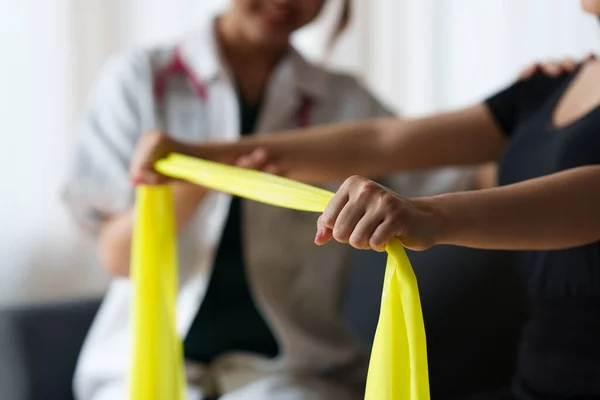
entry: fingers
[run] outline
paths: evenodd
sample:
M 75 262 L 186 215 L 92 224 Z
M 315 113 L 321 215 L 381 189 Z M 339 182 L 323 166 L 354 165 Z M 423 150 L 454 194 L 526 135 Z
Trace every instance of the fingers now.
M 337 241 L 343 243 L 350 243 L 350 236 L 355 232 L 357 225 L 361 220 L 365 214 L 364 205 L 353 202 L 354 203 L 348 203 L 343 207 L 338 216 L 333 227 L 333 237 Z
M 569 58 L 565 58 L 562 63 L 562 69 L 567 72 L 571 72 L 575 71 L 578 66 L 578 63 L 573 59 Z
M 242 168 L 255 169 L 261 169 L 266 165 L 268 158 L 267 152 L 263 148 L 258 148 L 249 154 L 241 157 L 235 162 L 235 165 Z
M 537 72 L 540 70 L 540 65 L 541 64 L 537 63 L 531 65 L 527 67 L 521 72 L 519 76 L 519 80 L 526 80 L 530 78 Z
M 317 232 L 315 238 L 315 243 L 320 246 L 329 242 L 333 237 L 333 230 L 339 214 L 340 214 L 349 199 L 348 194 L 348 181 L 346 181 L 340 188 L 329 202 L 324 211 L 317 221 Z
M 573 72 L 577 67 L 577 62 L 570 58 L 565 58 L 559 63 L 548 63 L 542 64 L 541 68 L 543 73 L 549 76 L 553 77 L 557 77 L 563 74 Z
M 175 147 L 174 141 L 164 134 L 164 133 L 153 131 L 145 134 L 141 137 L 136 146 L 136 149 L 130 163 L 130 174 L 133 185 L 141 184 L 156 185 L 166 182 L 167 178 L 158 173 L 154 168 L 155 162 L 172 152 Z
M 398 221 L 390 221 L 386 220 L 377 226 L 377 227 L 370 237 L 368 242 L 368 246 L 372 249 L 376 251 L 381 252 L 385 251 L 386 245 L 393 239 L 399 235 L 397 231 L 393 225 Z
M 241 157 L 236 160 L 235 165 L 238 167 L 257 170 L 276 175 L 282 175 L 281 171 L 278 165 L 274 164 L 270 158 L 268 152 L 263 148 L 258 148 L 249 154 Z
M 525 80 L 530 78 L 537 73 L 540 72 L 549 77 L 558 77 L 564 74 L 570 73 L 576 70 L 579 64 L 578 62 L 571 58 L 567 57 L 560 61 L 533 64 L 524 69 L 519 76 L 519 80 Z M 591 53 L 582 61 L 584 62 L 597 59 L 594 53 Z
M 403 203 L 407 201 L 397 196 L 385 188 L 365 178 L 353 177 L 346 181 L 331 200 L 317 223 L 318 228 L 315 240 L 315 244 L 322 245 L 333 239 L 342 243 L 347 243 L 360 250 L 372 249 L 378 251 L 384 251 L 386 246 L 394 237 L 399 236 L 400 228 L 407 221 L 403 216 Z
M 557 77 L 564 73 L 563 67 L 565 67 L 561 64 L 547 63 L 541 65 L 541 71 L 542 71 L 544 75 L 546 75 L 550 77 Z
M 263 170 L 264 172 L 275 175 L 283 175 L 283 173 L 281 169 L 276 165 L 272 164 L 268 164 Z
M 251 159 L 251 155 L 244 155 L 246 156 L 242 156 L 237 159 L 234 164 L 236 167 L 245 168 L 250 168 L 250 167 L 253 163 Z
M 348 201 L 348 192 L 346 188 L 345 189 L 343 184 L 342 186 L 330 201 L 323 213 L 319 218 L 317 224 L 318 229 L 315 239 L 315 243 L 318 245 L 322 245 L 330 241 L 333 236 L 333 230 L 338 216 Z
M 322 217 L 319 217 L 317 224 L 318 227 L 317 232 L 315 238 L 315 244 L 321 246 L 329 242 L 333 237 L 333 233 L 331 229 L 325 226 L 323 222 L 322 221 Z
M 142 184 L 149 185 L 159 185 L 168 182 L 168 178 L 158 173 L 153 169 L 143 169 L 139 171 L 138 175 L 134 177 L 132 181 L 133 181 L 134 185 Z
M 372 249 L 379 251 L 379 249 L 374 247 L 370 245 L 370 241 L 372 236 L 378 227 L 383 221 L 379 216 L 371 214 L 363 216 L 354 229 L 349 238 L 349 242 L 352 246 L 356 248 L 365 250 Z

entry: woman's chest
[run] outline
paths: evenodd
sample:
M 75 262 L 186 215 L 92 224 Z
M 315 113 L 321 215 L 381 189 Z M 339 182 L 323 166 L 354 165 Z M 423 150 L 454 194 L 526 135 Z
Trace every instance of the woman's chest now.
M 569 169 L 586 165 L 600 164 L 600 108 L 596 107 L 581 117 L 560 128 L 555 128 L 552 123 L 552 104 L 550 103 L 522 121 L 511 135 L 511 139 L 500 161 L 500 184 L 505 185 L 543 176 Z

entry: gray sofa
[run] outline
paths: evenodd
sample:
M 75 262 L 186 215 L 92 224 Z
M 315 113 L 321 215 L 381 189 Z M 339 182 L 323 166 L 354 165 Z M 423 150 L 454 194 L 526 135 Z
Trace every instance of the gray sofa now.
M 76 360 L 83 341 L 100 303 L 99 299 L 65 302 L 25 307 L 11 308 L 0 310 L 0 399 L 13 400 L 72 400 L 71 382 Z
M 471 393 L 508 383 L 513 370 L 516 343 L 521 326 L 526 317 L 527 304 L 514 265 L 515 256 L 511 253 L 481 251 L 445 246 L 440 246 L 427 251 L 409 255 L 418 276 L 427 334 L 432 400 L 459 399 Z M 72 400 L 71 380 L 78 352 L 100 302 L 97 299 L 0 310 L 0 398 L 14 400 Z M 357 252 L 349 277 L 349 289 L 343 312 L 358 337 L 368 344 L 372 341 L 378 314 L 385 255 L 372 252 Z

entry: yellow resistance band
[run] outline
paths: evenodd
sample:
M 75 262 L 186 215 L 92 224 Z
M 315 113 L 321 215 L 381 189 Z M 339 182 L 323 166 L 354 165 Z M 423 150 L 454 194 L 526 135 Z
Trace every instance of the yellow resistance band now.
M 176 290 L 175 239 L 174 220 L 170 192 L 167 187 L 139 187 L 137 195 L 137 207 L 132 260 L 132 271 L 135 288 L 134 303 L 134 350 L 130 381 L 132 400 L 183 399 L 183 381 L 181 341 L 177 338 L 174 327 Z M 388 255 L 379 321 L 373 346 L 367 381 L 365 400 L 430 400 L 425 332 L 416 278 L 400 240 L 394 240 L 386 246 Z M 214 190 L 281 207 L 322 213 L 334 193 L 284 178 L 259 172 L 192 158 L 175 153 L 156 163 L 157 170 L 164 175 L 189 181 Z M 159 393 L 169 393 L 162 397 Z

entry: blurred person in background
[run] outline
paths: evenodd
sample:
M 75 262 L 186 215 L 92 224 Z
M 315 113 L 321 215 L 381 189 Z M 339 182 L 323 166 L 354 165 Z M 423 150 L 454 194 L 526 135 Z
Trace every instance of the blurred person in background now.
M 404 197 L 364 177 L 355 176 L 346 180 L 319 219 L 315 242 L 320 246 L 333 239 L 356 248 L 382 250 L 391 239 L 398 238 L 410 249 L 423 250 L 439 243 L 484 249 L 523 250 L 527 253 L 519 262 L 532 270 L 527 282 L 532 305 L 530 318 L 522 333 L 516 373 L 511 387 L 476 397 L 481 400 L 549 400 L 568 399 L 583 400 L 600 399 L 600 62 L 592 59 L 567 74 L 552 76 L 537 73 L 508 87 L 484 101 L 457 111 L 406 121 L 390 119 L 356 122 L 311 128 L 294 134 L 266 136 L 232 144 L 185 145 L 162 134 L 150 133 L 140 141 L 131 169 L 133 175 L 151 183 L 163 179 L 151 168 L 154 162 L 172 151 L 221 160 L 233 159 L 260 149 L 268 161 L 264 165 L 276 168 L 289 177 L 311 182 L 338 180 L 353 174 L 372 176 L 397 171 L 453 165 L 471 165 L 499 160 L 499 188 L 420 198 Z M 600 17 L 600 0 L 580 0 L 585 11 Z
M 181 142 L 238 141 L 242 136 L 329 123 L 392 115 L 389 110 L 351 76 L 331 72 L 308 62 L 290 45 L 290 34 L 316 19 L 326 0 L 235 0 L 221 16 L 207 16 L 199 25 L 199 29 L 172 46 L 138 50 L 114 56 L 101 70 L 91 94 L 67 182 L 64 198 L 78 222 L 97 236 L 102 264 L 114 277 L 82 350 L 73 383 L 78 400 L 125 399 L 127 391 L 127 374 L 130 357 L 130 303 L 132 287 L 128 278 L 134 197 L 128 167 L 140 134 L 151 129 L 165 129 Z M 366 353 L 343 321 L 340 310 L 350 249 L 344 245 L 316 248 L 309 237 L 316 220 L 311 215 L 259 205 L 183 182 L 172 182 L 179 237 L 180 290 L 177 307 L 177 330 L 183 338 L 190 398 L 255 399 L 362 399 L 367 363 Z M 474 169 L 451 169 L 402 175 L 395 178 L 397 189 L 416 196 L 472 188 L 476 179 Z M 350 15 L 349 1 L 345 1 L 333 39 L 344 30 Z M 263 168 L 260 153 L 240 160 L 241 166 Z M 286 234 L 272 235 L 272 226 L 285 226 Z

